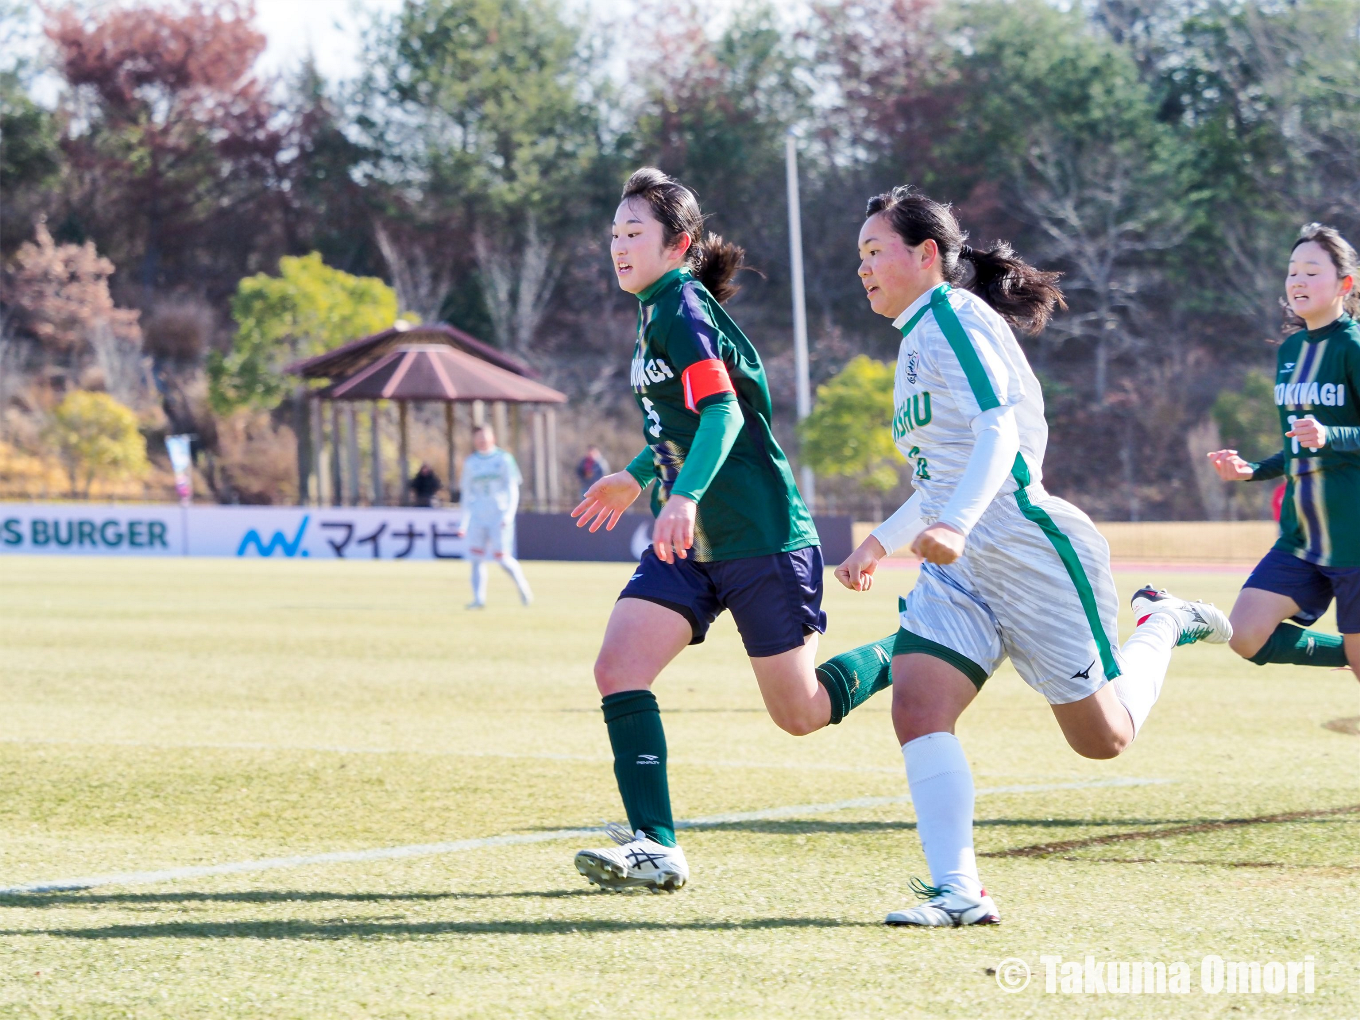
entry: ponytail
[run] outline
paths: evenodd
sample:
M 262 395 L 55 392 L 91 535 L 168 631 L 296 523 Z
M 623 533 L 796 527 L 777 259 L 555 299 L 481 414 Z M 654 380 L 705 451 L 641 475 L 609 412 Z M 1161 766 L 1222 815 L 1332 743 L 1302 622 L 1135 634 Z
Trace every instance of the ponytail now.
M 1055 310 L 1067 307 L 1058 282 L 1061 274 L 1037 269 L 1020 258 L 1006 241 L 997 241 L 984 251 L 971 248 L 965 243 L 968 235 L 961 229 L 950 206 L 933 201 L 908 186 L 899 186 L 891 191 L 871 198 L 866 207 L 866 218 L 881 214 L 906 244 L 915 248 L 929 238 L 937 243 L 944 280 L 978 295 L 1013 327 L 1034 335 L 1044 329 Z M 972 278 L 966 283 L 962 261 L 972 265 Z
M 1058 283 L 1061 273 L 1038 270 L 1021 259 L 1006 241 L 996 241 L 983 252 L 962 244 L 958 257 L 971 263 L 974 274 L 967 288 L 985 301 L 1013 326 L 1031 334 L 1040 333 L 1048 323 L 1055 308 L 1066 309 L 1066 304 Z
M 657 168 L 645 167 L 634 172 L 625 184 L 621 198 L 625 201 L 636 197 L 646 202 L 652 214 L 663 227 L 663 246 L 670 247 L 682 233 L 690 236 L 692 242 L 684 264 L 720 304 L 726 302 L 741 288 L 732 281 L 738 271 L 746 269 L 744 249 L 704 229 L 704 218 L 694 192 Z
M 744 262 L 745 252 L 743 248 L 725 240 L 719 235 L 707 233 L 701 242 L 695 245 L 699 250 L 697 255 L 691 254 L 686 262 L 693 274 L 720 303 L 726 303 L 741 287 L 732 281 L 738 271 L 748 268 Z

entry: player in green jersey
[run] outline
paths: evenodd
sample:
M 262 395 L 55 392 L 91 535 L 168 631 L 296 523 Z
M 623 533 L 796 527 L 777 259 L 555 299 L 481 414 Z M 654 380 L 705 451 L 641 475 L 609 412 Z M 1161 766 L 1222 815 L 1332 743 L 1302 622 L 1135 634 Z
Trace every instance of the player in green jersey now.
M 578 852 L 575 866 L 592 882 L 610 890 L 637 887 L 674 891 L 688 880 L 688 865 L 676 841 L 667 781 L 665 737 L 652 685 L 664 667 L 688 645 L 701 642 L 710 624 L 725 608 L 732 612 L 770 716 L 784 730 L 802 736 L 839 719 L 875 691 L 890 685 L 891 639 L 852 650 L 816 668 L 816 649 L 827 618 L 821 608 L 823 568 L 817 533 L 771 428 L 771 402 L 759 354 L 720 304 L 737 291 L 731 279 L 741 266 L 743 251 L 706 231 L 694 193 L 656 169 L 643 168 L 629 178 L 614 219 L 611 251 L 620 287 L 640 300 L 630 381 L 642 418 L 645 447 L 627 468 L 592 484 L 573 513 L 580 526 L 611 528 L 651 482 L 656 519 L 651 544 L 615 605 L 594 670 L 615 760 L 615 775 L 630 825 L 609 827 L 617 846 Z
M 1217 450 L 1208 455 L 1221 478 L 1232 481 L 1287 479 L 1278 540 L 1249 577 L 1232 611 L 1233 649 L 1253 663 L 1288 663 L 1335 667 L 1350 666 L 1360 678 L 1360 404 L 1360 324 L 1357 252 L 1335 229 L 1312 222 L 1303 228 L 1291 251 L 1286 284 L 1287 302 L 1304 327 L 1289 335 L 1280 347 L 1274 393 L 1284 439 L 1284 449 L 1261 463 L 1248 463 L 1233 450 Z M 1295 625 L 1315 623 L 1335 598 L 1340 637 Z

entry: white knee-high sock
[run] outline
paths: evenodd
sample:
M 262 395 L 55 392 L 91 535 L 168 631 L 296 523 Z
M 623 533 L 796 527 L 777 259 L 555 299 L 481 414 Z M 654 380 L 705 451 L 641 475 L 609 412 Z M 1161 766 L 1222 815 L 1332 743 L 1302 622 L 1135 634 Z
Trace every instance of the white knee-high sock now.
M 1158 697 L 1169 665 L 1171 654 L 1180 635 L 1179 626 L 1169 614 L 1155 612 L 1139 626 L 1120 649 L 1123 671 L 1113 682 L 1116 697 L 1129 713 L 1136 736 Z
M 953 734 L 941 731 L 916 738 L 902 746 L 910 791 L 918 822 L 918 832 L 930 871 L 932 884 L 938 887 L 948 887 L 976 896 L 981 888 L 974 852 L 972 833 L 974 802 L 974 785 L 967 759 L 958 740 Z
M 503 555 L 499 559 L 500 564 L 512 578 L 522 599 L 526 601 L 532 598 L 532 593 L 518 560 L 507 555 Z
M 485 604 L 487 591 L 487 572 L 485 560 L 479 556 L 473 556 L 472 561 L 472 567 L 471 580 L 474 604 Z

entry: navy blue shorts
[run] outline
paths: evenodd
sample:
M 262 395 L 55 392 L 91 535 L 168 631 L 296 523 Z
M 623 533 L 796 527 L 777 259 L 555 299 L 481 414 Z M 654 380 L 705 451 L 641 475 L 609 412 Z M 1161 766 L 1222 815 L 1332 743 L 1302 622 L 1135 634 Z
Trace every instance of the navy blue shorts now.
M 1299 605 L 1301 611 L 1292 620 L 1305 626 L 1315 622 L 1324 614 L 1334 598 L 1337 604 L 1337 624 L 1339 632 L 1346 634 L 1360 633 L 1360 567 L 1342 568 L 1319 566 L 1280 550 L 1273 549 L 1258 563 L 1243 588 L 1254 588 L 1286 596 Z
M 702 563 L 687 558 L 671 564 L 662 563 L 650 546 L 643 554 L 639 566 L 619 597 L 650 601 L 677 612 L 689 620 L 693 635 L 691 644 L 702 643 L 710 625 L 724 609 L 730 610 L 749 657 L 769 657 L 803 645 L 808 632 L 826 632 L 826 614 L 821 609 L 823 586 L 823 562 L 820 548 L 815 546 L 778 554 Z

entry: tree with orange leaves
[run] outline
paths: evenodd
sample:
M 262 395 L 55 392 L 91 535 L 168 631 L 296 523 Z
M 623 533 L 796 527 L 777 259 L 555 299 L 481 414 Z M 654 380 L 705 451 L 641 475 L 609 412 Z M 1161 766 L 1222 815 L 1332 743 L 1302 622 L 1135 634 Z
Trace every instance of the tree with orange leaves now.
M 247 261 L 270 220 L 261 207 L 279 199 L 272 189 L 283 139 L 263 82 L 252 73 L 253 64 L 265 45 L 265 38 L 252 24 L 255 6 L 248 0 L 193 0 L 175 9 L 148 2 L 93 10 L 72 5 L 51 10 L 44 30 L 55 47 L 57 68 L 73 89 L 66 149 L 78 182 L 74 205 L 78 223 L 122 264 L 139 263 L 138 278 L 144 290 L 191 280 L 227 292 L 248 268 Z
M 91 330 L 105 323 L 117 336 L 140 343 L 139 311 L 116 308 L 109 291 L 108 280 L 115 268 L 111 260 L 99 255 L 93 242 L 82 245 L 56 245 L 44 221 L 37 224 L 35 242 L 24 242 L 15 256 L 12 294 L 7 296 L 23 313 L 27 330 L 53 355 L 65 355 L 77 350 L 86 342 Z
M 38 342 L 41 363 L 62 365 L 73 371 L 92 361 L 101 371 L 104 387 L 125 403 L 136 403 L 146 390 L 138 311 L 115 307 L 107 282 L 115 267 L 111 261 L 99 255 L 92 241 L 82 245 L 56 244 L 42 220 L 37 224 L 35 242 L 26 242 L 18 248 L 3 296 L 9 319 L 0 338 L 0 366 L 8 374 L 15 368 L 6 364 L 20 329 Z

